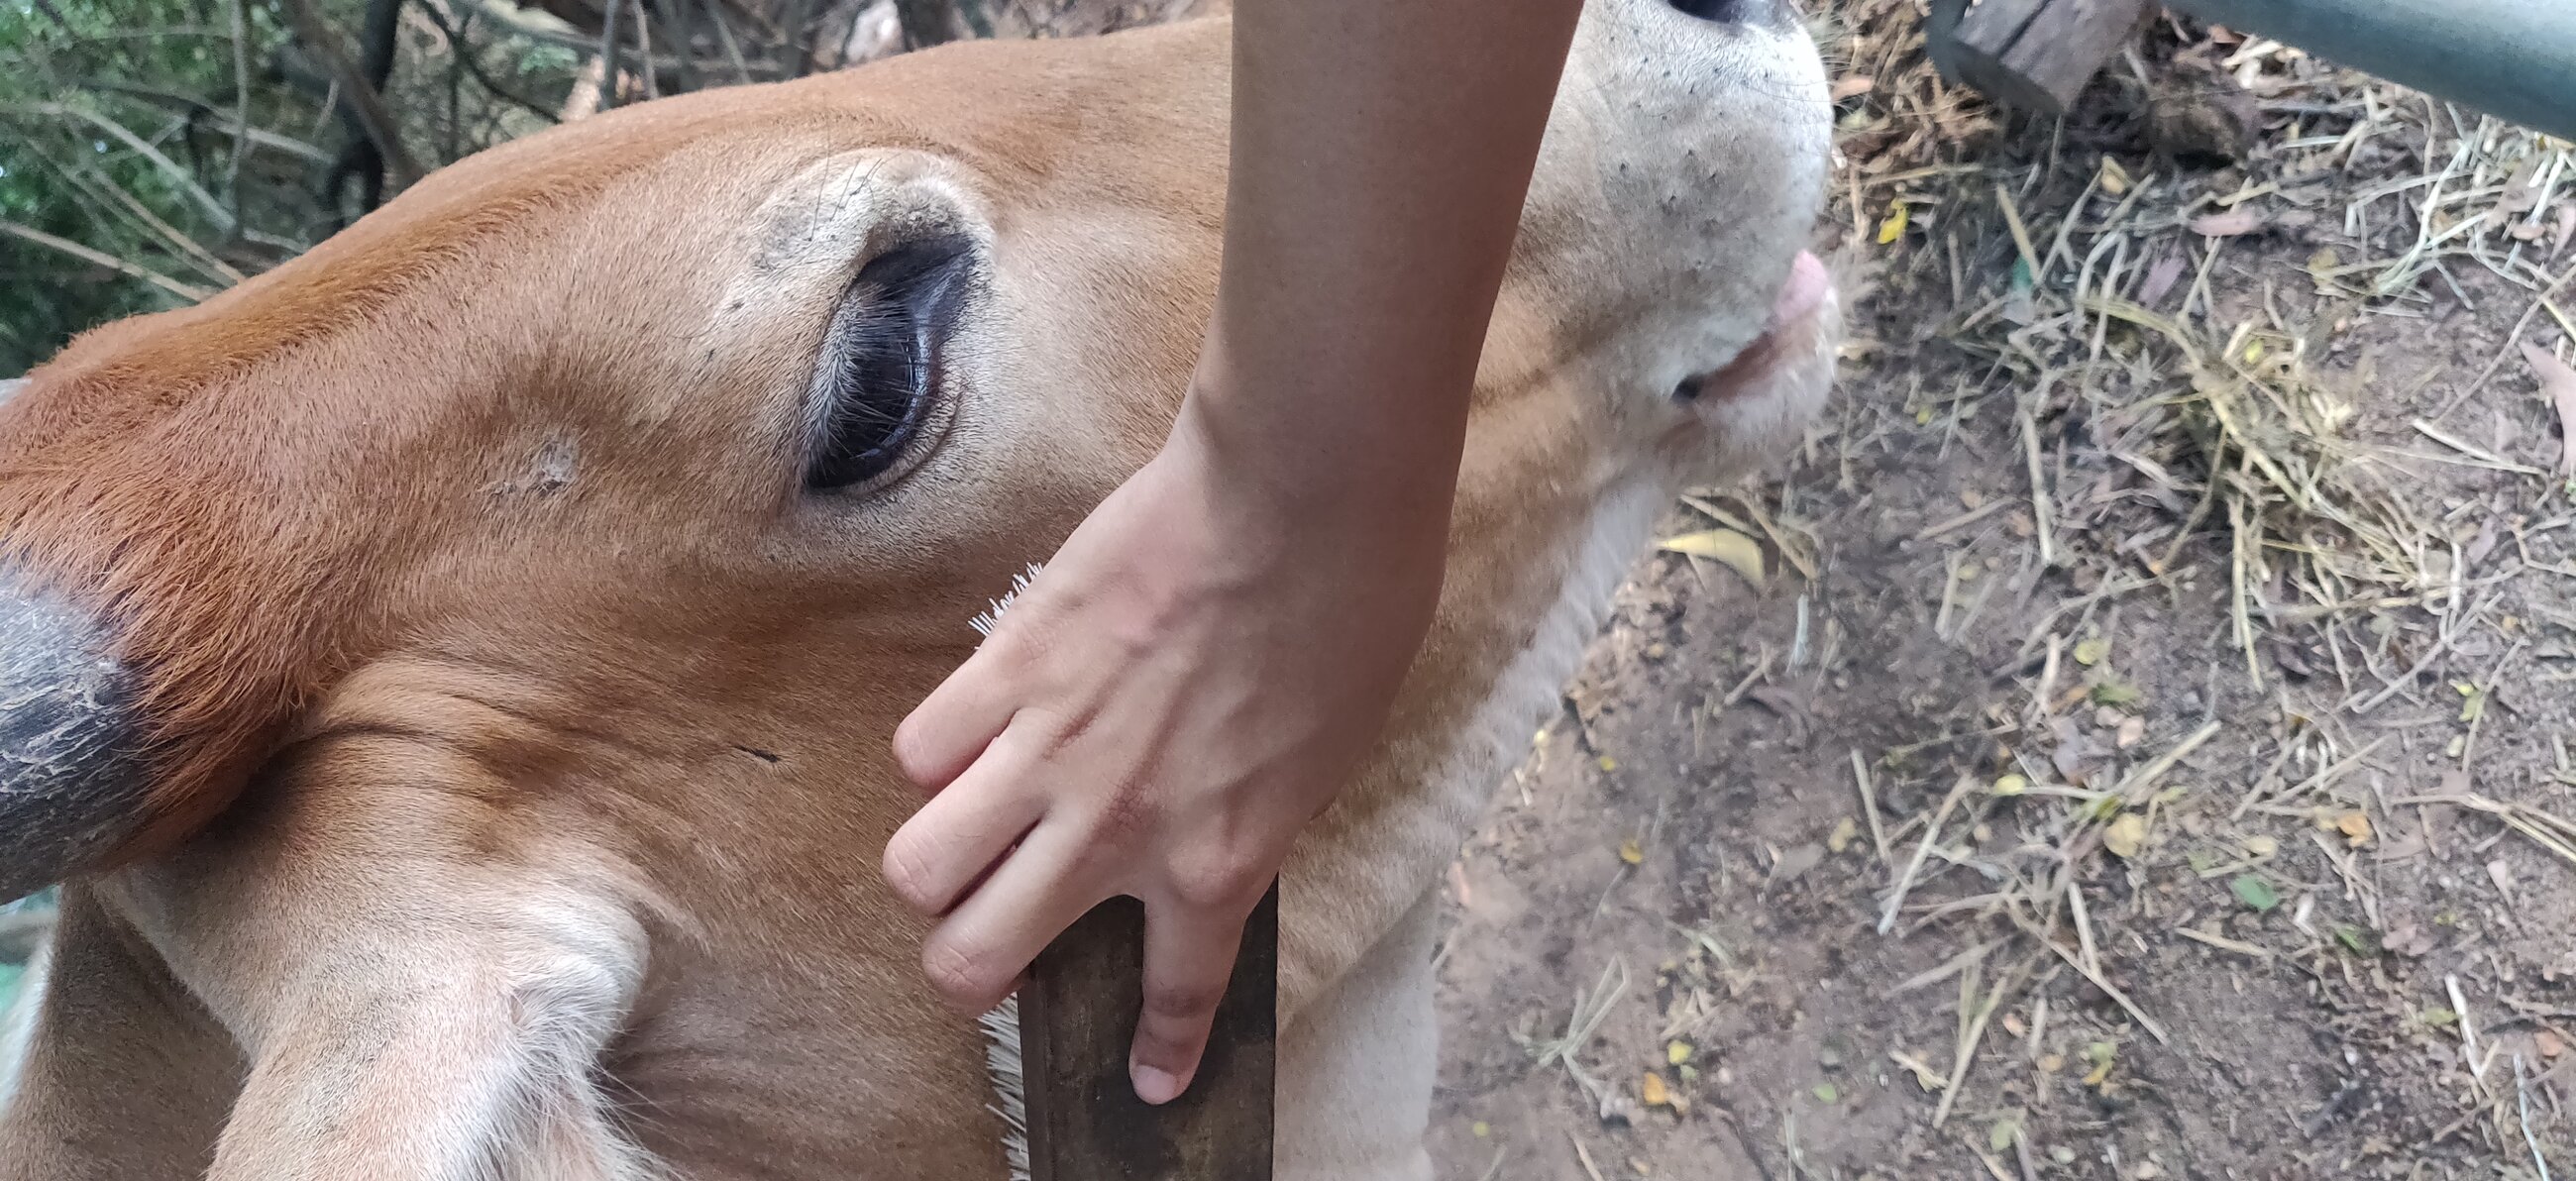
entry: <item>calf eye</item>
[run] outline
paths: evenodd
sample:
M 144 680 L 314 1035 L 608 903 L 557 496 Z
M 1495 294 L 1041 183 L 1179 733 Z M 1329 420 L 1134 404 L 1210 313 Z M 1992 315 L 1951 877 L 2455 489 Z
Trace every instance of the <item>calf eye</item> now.
M 937 395 L 941 346 L 955 318 L 968 248 L 961 240 L 937 239 L 906 244 L 884 253 L 861 268 L 833 317 L 814 381 L 814 428 L 804 483 L 810 491 L 833 491 L 870 481 L 896 466 L 921 439 Z

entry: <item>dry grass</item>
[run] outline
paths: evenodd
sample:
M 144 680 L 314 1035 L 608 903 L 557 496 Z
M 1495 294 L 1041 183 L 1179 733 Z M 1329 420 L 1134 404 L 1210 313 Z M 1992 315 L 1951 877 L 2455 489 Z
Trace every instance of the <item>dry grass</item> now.
M 2129 1023 L 2102 1035 L 2168 1040 L 2167 1024 L 2120 989 L 2112 949 L 2172 935 L 2233 956 L 2314 964 L 2386 942 L 2373 875 L 2355 860 L 2398 808 L 2460 808 L 2576 866 L 2576 825 L 2539 808 L 2466 791 L 2482 742 L 2481 705 L 2524 654 L 2531 632 L 2512 608 L 2525 581 L 2575 574 L 2520 555 L 2486 505 L 2443 500 L 2418 473 L 2472 469 L 2502 476 L 2522 519 L 2565 520 L 2569 488 L 2544 457 L 2455 413 L 2501 374 L 2518 379 L 2526 341 L 2565 357 L 2576 334 L 2558 294 L 2576 273 L 2576 159 L 2569 146 L 2335 70 L 2282 46 L 2168 24 L 2112 68 L 2105 103 L 2134 111 L 2154 144 L 2195 110 L 2241 103 L 2270 128 L 2224 166 L 2107 153 L 2079 143 L 2093 128 L 2024 128 L 1938 77 L 1923 56 L 1913 0 L 1847 0 L 1816 20 L 1843 99 L 1835 207 L 1843 262 L 1907 305 L 1956 309 L 1934 332 L 1983 370 L 1945 390 L 1915 386 L 1914 425 L 2007 423 L 2026 482 L 2016 499 L 1971 503 L 1915 537 L 1948 548 L 1935 631 L 1952 642 L 2007 611 L 2032 621 L 1985 737 L 1937 806 L 1883 816 L 1881 781 L 1932 774 L 1910 750 L 1851 756 L 1868 832 L 1886 869 L 1881 935 L 1951 940 L 1960 950 L 1925 984 L 1956 977 L 1958 1021 L 1947 1062 L 1895 1055 L 1938 1099 L 1937 1128 L 1960 1102 L 1999 1011 L 2047 1011 L 2044 986 L 2070 972 L 2115 1002 Z M 2262 719 L 2215 719 L 2155 741 L 2106 641 L 2124 600 L 2214 593 L 2224 596 L 2230 662 L 2209 675 L 2280 703 Z M 2343 345 L 2375 319 L 2502 302 L 2515 318 L 2491 364 L 2400 391 L 2355 379 Z M 2355 738 L 2363 718 L 2398 699 L 2462 712 L 2458 791 L 2384 800 L 2359 786 L 2392 757 L 2384 737 Z M 2259 942 L 2165 920 L 2149 895 L 2106 887 L 2188 860 L 2194 876 L 2225 881 L 2250 912 L 2282 910 L 2298 943 Z M 2501 1144 L 2511 1097 L 2527 1138 L 2531 1088 L 2518 1058 L 2511 1088 L 2494 1089 L 2465 1000 L 2453 998 L 2478 1112 L 2492 1117 Z M 1724 512 L 1693 501 L 1710 518 L 1808 557 L 1796 503 Z M 1810 447 L 1807 465 L 1852 472 L 1881 434 L 1864 411 Z M 2214 276 L 2261 263 L 2265 236 L 2312 233 L 2339 242 L 2251 283 Z M 2276 885 L 2291 860 L 2321 868 L 2362 922 L 2318 925 L 2318 893 Z M 2433 399 L 2400 433 L 2363 431 L 2362 399 Z M 2251 772 L 2243 789 L 2212 793 L 2220 750 Z M 2465 646 L 2486 654 L 2480 672 L 2428 680 Z M 1863 337 L 1850 354 L 1865 365 L 1881 345 Z M 2013 1160 L 1977 1152 L 1997 1177 Z

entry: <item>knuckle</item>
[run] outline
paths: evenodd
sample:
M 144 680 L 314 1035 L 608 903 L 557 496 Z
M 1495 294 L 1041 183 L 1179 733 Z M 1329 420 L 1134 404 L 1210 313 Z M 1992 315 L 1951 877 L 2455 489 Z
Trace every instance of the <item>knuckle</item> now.
M 1237 855 L 1190 857 L 1177 861 L 1172 868 L 1171 886 L 1175 900 L 1188 907 L 1234 914 L 1248 912 L 1266 887 L 1266 877 L 1250 859 Z
M 1163 811 L 1144 779 L 1131 777 L 1120 781 L 1104 798 L 1098 818 L 1098 835 L 1104 844 L 1125 845 L 1147 836 L 1157 828 Z
M 1222 984 L 1203 981 L 1164 981 L 1149 985 L 1142 999 L 1146 1018 L 1175 1023 L 1203 1021 L 1216 1010 L 1223 997 Z

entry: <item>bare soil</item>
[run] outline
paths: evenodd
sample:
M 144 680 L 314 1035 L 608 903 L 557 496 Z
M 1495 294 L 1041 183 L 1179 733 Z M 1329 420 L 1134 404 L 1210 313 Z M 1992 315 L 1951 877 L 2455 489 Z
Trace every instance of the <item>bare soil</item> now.
M 2546 201 L 2515 224 L 2544 224 L 2411 273 L 2335 266 L 2402 262 L 2424 242 L 2519 201 L 2511 153 L 2553 170 L 2565 149 L 2242 40 L 2165 24 L 2063 124 L 1991 115 L 1923 73 L 1910 3 L 1834 5 L 1845 136 L 1839 202 L 1819 246 L 1869 278 L 1837 409 L 1783 475 L 1668 521 L 1672 535 L 1733 523 L 1771 557 L 1763 589 L 1718 563 L 1662 552 L 1640 563 L 1579 679 L 1450 875 L 1436 1156 L 1444 1178 L 2529 1178 L 2576 1169 L 2576 859 L 2546 817 L 2576 816 L 2566 748 L 2576 603 L 2558 425 L 2519 343 L 2566 350 L 2575 328 L 2537 294 L 2576 261 Z M 2082 302 L 2078 263 L 2093 285 L 2200 340 L 2207 369 L 2197 382 L 2172 340 Z M 2302 508 L 2261 469 L 2298 453 L 2337 490 Z M 2223 397 L 2239 417 L 2287 404 L 2275 437 L 2211 425 Z M 1891 890 L 1922 860 L 1886 934 Z

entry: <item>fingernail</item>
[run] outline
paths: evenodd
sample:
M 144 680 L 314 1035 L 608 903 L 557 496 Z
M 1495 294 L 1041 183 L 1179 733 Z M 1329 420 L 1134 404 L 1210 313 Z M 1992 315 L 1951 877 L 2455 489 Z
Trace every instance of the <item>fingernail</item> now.
M 1139 1098 L 1150 1105 L 1163 1105 L 1178 1097 L 1183 1089 L 1183 1081 L 1175 1075 L 1156 1067 L 1138 1064 L 1131 1069 L 1132 1081 Z

